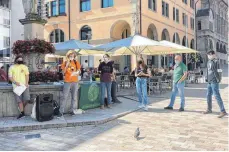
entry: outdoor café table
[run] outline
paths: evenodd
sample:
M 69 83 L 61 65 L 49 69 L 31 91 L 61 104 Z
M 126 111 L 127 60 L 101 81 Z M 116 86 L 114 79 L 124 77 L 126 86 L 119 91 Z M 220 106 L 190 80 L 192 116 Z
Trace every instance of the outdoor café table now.
M 79 84 L 79 109 L 83 109 L 84 110 L 96 108 L 100 106 L 101 96 L 100 82 L 95 81 L 89 82 L 91 81 L 80 81 Z

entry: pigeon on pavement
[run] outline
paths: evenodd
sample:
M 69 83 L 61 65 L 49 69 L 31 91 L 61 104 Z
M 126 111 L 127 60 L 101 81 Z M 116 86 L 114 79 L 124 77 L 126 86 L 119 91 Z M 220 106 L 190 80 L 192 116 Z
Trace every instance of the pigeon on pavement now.
M 134 136 L 136 139 L 137 141 L 140 134 L 140 132 L 139 127 L 138 127 L 135 132 Z

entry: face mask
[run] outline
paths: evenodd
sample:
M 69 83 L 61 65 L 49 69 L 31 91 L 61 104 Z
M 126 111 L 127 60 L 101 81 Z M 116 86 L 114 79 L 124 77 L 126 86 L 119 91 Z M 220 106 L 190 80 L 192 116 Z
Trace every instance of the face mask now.
M 69 57 L 70 62 L 71 61 L 74 60 L 74 57 Z
M 23 61 L 17 61 L 17 64 L 23 64 Z
M 139 65 L 142 64 L 142 61 L 139 61 L 138 63 Z
M 175 61 L 175 62 L 177 65 L 180 64 L 180 61 L 176 60 Z

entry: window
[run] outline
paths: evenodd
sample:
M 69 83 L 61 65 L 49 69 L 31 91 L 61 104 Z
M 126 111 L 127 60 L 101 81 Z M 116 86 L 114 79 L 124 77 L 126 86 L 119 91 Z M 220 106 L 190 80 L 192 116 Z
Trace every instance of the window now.
M 174 8 L 173 6 L 173 18 L 174 22 L 176 19 L 176 22 L 180 23 L 179 22 L 179 10 Z M 175 10 L 176 10 L 176 11 L 175 12 Z M 175 17 L 175 15 L 176 15 L 176 16 Z
M 198 21 L 198 30 L 201 30 L 201 21 Z
M 169 4 L 163 1 L 162 2 L 162 15 L 168 17 L 169 17 Z
M 10 26 L 10 20 L 8 19 L 3 19 L 3 26 L 7 28 L 11 27 Z
M 57 1 L 52 1 L 51 4 L 51 16 L 56 16 L 57 15 L 56 2 Z
M 194 0 L 190 0 L 190 7 L 194 9 L 195 8 L 194 5 L 195 5 Z
M 113 5 L 113 0 L 102 0 L 102 8 L 112 7 Z
M 187 0 L 182 0 L 183 2 L 183 3 L 187 4 Z
M 51 32 L 50 37 L 50 41 L 51 43 L 55 43 L 64 42 L 64 38 L 65 40 L 64 36 L 65 38 L 64 33 L 63 31 L 59 29 L 55 29 L 55 30 Z
M 49 14 L 49 7 L 50 3 L 46 3 L 45 5 L 46 7 L 46 11 L 45 9 L 46 13 L 46 17 L 47 17 L 51 16 Z
M 185 13 L 181 14 L 184 16 L 182 16 L 183 20 L 183 25 L 188 27 L 188 19 L 186 14 Z
M 65 0 L 59 0 L 59 14 L 65 14 Z
M 194 20 L 191 16 L 190 19 L 191 29 L 194 30 Z
M 91 9 L 91 1 L 89 0 L 80 0 L 80 11 L 82 12 L 86 11 L 90 11 Z
M 84 40 L 88 40 L 88 38 L 91 39 L 91 28 L 90 27 L 86 25 L 87 26 L 83 26 L 81 29 L 80 34 L 81 38 L 79 39 Z
M 179 11 L 180 10 L 176 9 L 176 20 L 179 24 Z
M 149 9 L 154 10 L 152 11 L 156 11 L 156 0 L 148 0 L 148 5 Z
M 5 37 L 4 35 L 3 39 L 4 43 L 4 48 L 8 48 L 10 45 L 10 38 L 9 37 Z
M 122 33 L 122 39 L 128 38 L 130 35 L 130 31 L 129 33 L 128 29 L 125 29 Z

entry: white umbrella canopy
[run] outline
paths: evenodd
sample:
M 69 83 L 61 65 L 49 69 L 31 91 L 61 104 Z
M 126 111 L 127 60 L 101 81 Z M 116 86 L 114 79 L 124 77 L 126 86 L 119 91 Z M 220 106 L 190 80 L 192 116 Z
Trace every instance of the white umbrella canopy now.
M 54 44 L 54 46 L 56 50 L 55 54 L 58 55 L 60 55 L 65 56 L 68 51 L 70 50 L 74 50 L 80 55 L 89 55 L 100 54 L 104 54 L 105 52 L 103 51 L 93 50 L 94 47 L 86 43 L 85 43 L 78 40 L 72 39 L 67 41 Z
M 171 53 L 171 54 L 178 53 L 199 53 L 199 52 L 195 50 L 181 45 L 177 44 L 167 41 L 163 40 L 163 41 L 158 42 L 161 43 L 161 44 L 166 46 L 175 48 Z
M 167 54 L 171 54 L 171 52 L 175 50 L 175 48 L 162 44 L 157 41 L 152 40 L 148 38 L 144 37 L 140 35 L 136 35 L 123 39 L 119 40 L 99 46 L 92 49 L 99 50 L 103 50 L 107 52 L 107 53 L 111 53 L 114 55 L 141 55 L 139 54 L 146 55 L 154 55 Z

